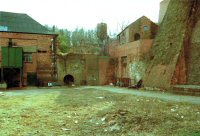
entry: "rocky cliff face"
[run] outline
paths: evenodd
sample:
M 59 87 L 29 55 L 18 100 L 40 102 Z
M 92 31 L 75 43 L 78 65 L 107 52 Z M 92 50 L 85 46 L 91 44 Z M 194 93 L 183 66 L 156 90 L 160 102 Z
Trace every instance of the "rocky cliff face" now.
M 200 56 L 200 42 L 199 38 L 200 34 L 200 0 L 171 0 L 165 16 L 155 40 L 152 48 L 147 59 L 148 65 L 144 78 L 144 82 L 145 86 L 157 87 L 162 88 L 169 88 L 173 84 L 200 84 L 200 70 L 199 72 L 200 65 L 200 61 L 198 61 Z
M 187 64 L 188 62 L 187 72 L 188 76 L 187 81 L 188 84 L 200 84 L 200 1 L 198 0 L 193 5 L 192 11 L 194 14 L 192 15 L 191 28 L 192 29 L 190 37 L 188 55 L 188 59 Z M 187 46 L 187 45 L 188 44 L 184 45 Z

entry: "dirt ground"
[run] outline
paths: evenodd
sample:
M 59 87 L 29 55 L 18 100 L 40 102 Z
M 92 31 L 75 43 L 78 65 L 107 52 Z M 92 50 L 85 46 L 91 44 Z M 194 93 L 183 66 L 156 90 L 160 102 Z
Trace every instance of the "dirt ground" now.
M 167 136 L 171 135 L 184 136 L 200 136 L 200 105 L 183 101 L 184 102 L 180 102 L 163 99 L 156 97 L 139 96 L 134 94 L 125 94 L 112 92 L 108 91 L 108 88 L 94 87 L 80 87 L 68 88 L 65 87 L 61 88 L 39 89 L 35 88 L 24 90 L 13 90 L 4 92 L 0 92 L 0 135 L 3 136 L 68 136 L 143 136 Z M 134 90 L 129 90 L 130 92 L 134 92 Z

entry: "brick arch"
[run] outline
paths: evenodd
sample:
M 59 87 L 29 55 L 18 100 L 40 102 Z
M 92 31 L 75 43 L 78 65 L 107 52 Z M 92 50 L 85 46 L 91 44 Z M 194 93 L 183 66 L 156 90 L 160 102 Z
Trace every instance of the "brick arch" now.
M 68 85 L 72 85 L 74 82 L 74 76 L 70 75 L 72 74 L 68 74 L 64 76 L 63 80 L 64 84 Z

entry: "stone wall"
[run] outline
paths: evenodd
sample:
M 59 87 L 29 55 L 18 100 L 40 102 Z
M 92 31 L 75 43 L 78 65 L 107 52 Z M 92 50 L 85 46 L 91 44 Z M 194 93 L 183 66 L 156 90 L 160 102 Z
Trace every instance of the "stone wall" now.
M 110 63 L 111 58 L 110 57 L 94 55 L 95 54 L 67 54 L 62 56 L 60 55 L 59 55 L 57 60 L 58 68 L 58 81 L 63 84 L 64 84 L 63 80 L 66 75 L 71 75 L 74 77 L 74 81 L 75 85 L 105 85 L 111 83 L 113 79 L 114 69 Z
M 86 64 L 85 57 L 81 56 L 83 55 L 78 55 L 70 54 L 66 56 L 58 56 L 57 62 L 58 68 L 58 81 L 64 84 L 64 77 L 67 75 L 72 75 L 74 78 L 74 83 L 79 85 L 84 83 L 85 80 L 86 82 L 86 68 L 85 70 Z

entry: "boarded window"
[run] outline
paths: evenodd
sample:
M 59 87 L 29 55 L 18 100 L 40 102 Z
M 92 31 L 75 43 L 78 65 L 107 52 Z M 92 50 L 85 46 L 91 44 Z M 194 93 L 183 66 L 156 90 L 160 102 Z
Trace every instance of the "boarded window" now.
M 29 53 L 33 53 L 37 52 L 37 46 L 23 46 L 22 49 L 23 47 L 23 52 Z
M 28 63 L 32 63 L 32 53 L 24 53 L 24 62 Z

